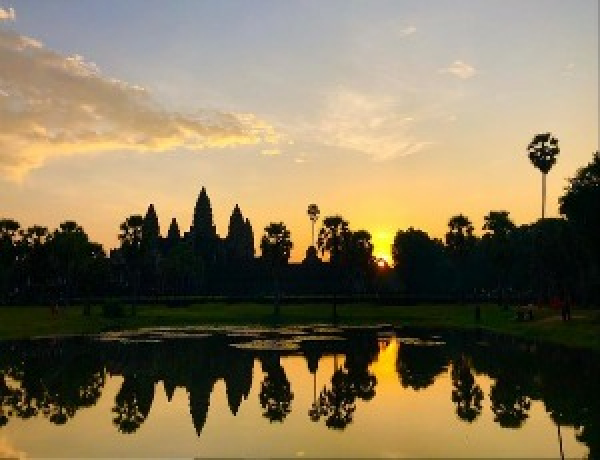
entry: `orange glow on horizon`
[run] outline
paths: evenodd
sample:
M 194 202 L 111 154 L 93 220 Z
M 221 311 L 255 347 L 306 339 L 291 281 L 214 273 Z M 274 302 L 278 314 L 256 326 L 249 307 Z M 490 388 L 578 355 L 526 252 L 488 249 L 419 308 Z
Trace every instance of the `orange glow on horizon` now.
M 373 240 L 374 250 L 374 255 L 376 259 L 383 259 L 388 265 L 392 264 L 391 248 L 394 236 L 392 231 L 385 229 L 387 230 L 378 230 L 374 232 L 372 236 Z M 380 265 L 379 261 L 377 265 Z

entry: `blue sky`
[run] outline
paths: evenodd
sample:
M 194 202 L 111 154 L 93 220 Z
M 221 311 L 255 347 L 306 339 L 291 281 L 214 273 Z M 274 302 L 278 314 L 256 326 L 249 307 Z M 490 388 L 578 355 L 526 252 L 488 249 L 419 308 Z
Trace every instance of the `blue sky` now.
M 66 218 L 78 220 L 93 238 L 114 247 L 118 225 L 129 213 L 143 212 L 150 202 L 156 205 L 164 232 L 171 217 L 177 217 L 183 229 L 188 228 L 195 198 L 202 185 L 208 186 L 219 233 L 225 234 L 229 214 L 236 202 L 254 224 L 256 236 L 268 222 L 282 220 L 292 229 L 296 259 L 303 257 L 311 231 L 305 207 L 315 201 L 325 214 L 342 213 L 353 227 L 371 230 L 382 255 L 396 230 L 412 225 L 440 237 L 450 216 L 463 211 L 480 227 L 483 216 L 491 209 L 507 209 L 518 223 L 532 222 L 539 216 L 539 175 L 527 161 L 525 148 L 535 133 L 551 131 L 558 137 L 563 152 L 549 177 L 549 211 L 556 216 L 556 201 L 569 177 L 598 149 L 598 2 L 594 0 L 544 1 L 267 1 L 51 1 L 0 1 L 4 64 L 0 62 L 0 122 L 9 128 L 0 137 L 0 213 L 28 225 L 37 223 L 53 227 Z M 36 46 L 17 44 L 15 36 L 36 40 Z

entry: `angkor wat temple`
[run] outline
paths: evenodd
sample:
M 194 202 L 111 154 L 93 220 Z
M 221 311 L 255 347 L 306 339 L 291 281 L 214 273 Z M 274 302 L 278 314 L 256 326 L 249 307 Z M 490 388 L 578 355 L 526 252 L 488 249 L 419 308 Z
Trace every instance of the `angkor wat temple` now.
M 236 203 L 229 220 L 227 235 L 223 238 L 218 234 L 214 223 L 211 203 L 204 186 L 196 201 L 192 222 L 189 231 L 182 233 L 175 217 L 171 220 L 166 236 L 161 235 L 158 216 L 154 206 L 150 204 L 144 217 L 141 234 L 142 264 L 140 283 L 140 295 L 203 295 L 255 297 L 273 295 L 272 273 L 266 263 L 255 253 L 254 232 L 249 219 L 244 217 L 240 208 Z M 331 292 L 331 272 L 329 264 L 320 260 L 314 247 L 307 249 L 307 256 L 302 263 L 288 263 L 281 274 L 281 287 L 284 295 L 322 295 Z M 124 286 L 130 282 L 120 248 L 110 252 L 113 264 L 120 268 L 120 284 Z

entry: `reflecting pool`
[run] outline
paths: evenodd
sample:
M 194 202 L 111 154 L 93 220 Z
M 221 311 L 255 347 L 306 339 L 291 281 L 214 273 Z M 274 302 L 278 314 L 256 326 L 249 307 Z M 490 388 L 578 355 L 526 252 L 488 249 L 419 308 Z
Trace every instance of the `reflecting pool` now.
M 0 457 L 254 457 L 378 457 L 383 458 L 426 457 L 493 457 L 600 458 L 600 400 L 596 387 L 600 379 L 599 355 L 471 332 L 398 329 L 389 327 L 345 328 L 318 325 L 293 328 L 162 328 L 109 334 L 92 337 L 50 338 L 13 342 L 0 342 Z

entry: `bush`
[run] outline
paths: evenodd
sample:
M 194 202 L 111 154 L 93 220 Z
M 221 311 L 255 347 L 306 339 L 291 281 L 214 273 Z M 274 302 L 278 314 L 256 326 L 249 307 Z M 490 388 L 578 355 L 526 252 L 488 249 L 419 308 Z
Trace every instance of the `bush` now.
M 107 318 L 121 318 L 125 317 L 125 310 L 124 305 L 117 301 L 106 301 L 102 306 L 102 315 Z

